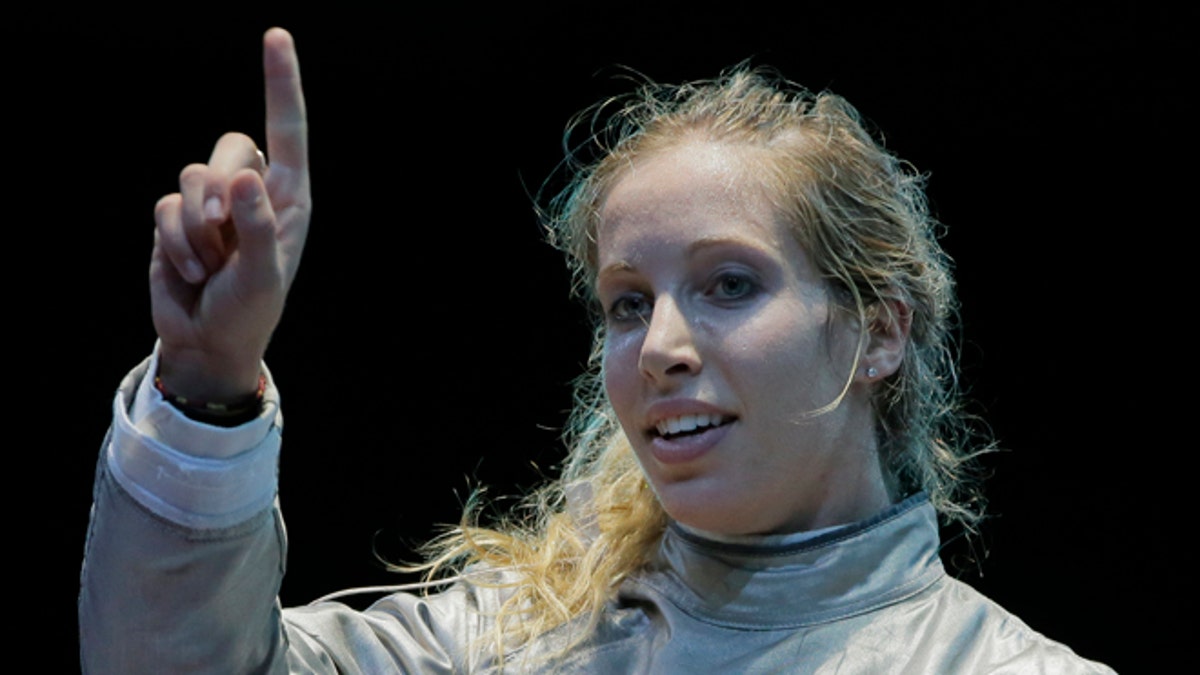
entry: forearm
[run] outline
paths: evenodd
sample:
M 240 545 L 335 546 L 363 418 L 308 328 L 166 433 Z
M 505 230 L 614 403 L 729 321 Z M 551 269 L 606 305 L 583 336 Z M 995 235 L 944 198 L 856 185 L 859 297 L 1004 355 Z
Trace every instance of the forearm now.
M 79 607 L 82 658 L 86 672 L 257 672 L 272 663 L 281 668 L 282 635 L 276 598 L 283 572 L 286 541 L 280 516 L 273 506 L 274 464 L 278 450 L 278 428 L 272 424 L 254 446 L 240 451 L 227 446 L 238 433 L 213 429 L 210 440 L 219 457 L 200 458 L 171 446 L 170 439 L 155 438 L 163 431 L 175 431 L 161 409 L 135 404 L 140 424 L 135 424 L 126 403 L 147 375 L 142 368 L 125 381 L 114 405 L 115 418 L 99 462 L 86 550 Z M 192 434 L 175 445 L 205 445 L 205 434 Z M 268 405 L 275 406 L 273 389 Z
M 93 516 L 88 539 L 79 608 L 81 651 L 85 673 L 258 672 L 266 665 L 282 660 L 277 594 L 283 567 L 284 533 L 276 511 L 268 510 L 235 528 L 210 532 L 190 530 L 152 516 L 117 485 L 102 465 L 96 483 Z

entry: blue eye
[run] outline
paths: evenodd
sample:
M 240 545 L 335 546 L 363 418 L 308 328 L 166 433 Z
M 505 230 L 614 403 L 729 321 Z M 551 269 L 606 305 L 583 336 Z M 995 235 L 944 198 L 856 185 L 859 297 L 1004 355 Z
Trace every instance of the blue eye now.
M 643 318 L 648 316 L 653 308 L 652 303 L 644 296 L 640 294 L 629 294 L 620 297 L 609 307 L 608 314 L 610 319 L 618 321 L 626 321 L 636 318 Z
M 744 298 L 754 293 L 757 287 L 756 283 L 746 275 L 727 272 L 719 275 L 709 290 L 709 294 L 723 300 L 734 300 Z

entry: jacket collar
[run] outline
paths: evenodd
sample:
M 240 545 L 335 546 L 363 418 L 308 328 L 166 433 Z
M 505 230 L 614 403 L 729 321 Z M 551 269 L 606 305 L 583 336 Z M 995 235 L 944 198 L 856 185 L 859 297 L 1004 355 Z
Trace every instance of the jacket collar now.
M 684 612 L 706 622 L 738 628 L 755 629 L 794 628 L 823 623 L 867 612 L 914 595 L 945 575 L 937 553 L 939 545 L 936 512 L 923 493 L 909 497 L 869 519 L 800 541 L 785 537 L 744 538 L 740 542 L 712 541 L 672 523 L 664 535 L 653 570 L 636 581 L 659 592 Z

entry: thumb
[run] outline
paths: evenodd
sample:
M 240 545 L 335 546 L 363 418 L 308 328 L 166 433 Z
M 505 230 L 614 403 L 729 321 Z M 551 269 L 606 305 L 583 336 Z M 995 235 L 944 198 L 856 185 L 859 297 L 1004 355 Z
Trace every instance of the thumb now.
M 253 287 L 258 288 L 264 285 L 273 285 L 277 283 L 279 272 L 275 214 L 261 177 L 257 172 L 247 169 L 236 174 L 230 187 L 231 195 L 231 216 L 237 237 L 237 252 L 243 277 Z

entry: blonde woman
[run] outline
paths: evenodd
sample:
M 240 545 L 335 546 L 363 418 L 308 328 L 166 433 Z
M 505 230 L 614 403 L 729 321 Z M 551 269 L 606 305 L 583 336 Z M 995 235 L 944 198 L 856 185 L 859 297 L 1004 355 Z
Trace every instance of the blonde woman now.
M 969 587 L 945 575 L 938 557 L 938 517 L 973 528 L 983 508 L 969 468 L 978 451 L 958 412 L 948 326 L 954 312 L 953 286 L 915 175 L 864 132 L 851 105 L 743 70 L 684 87 L 647 87 L 582 119 L 608 119 L 604 125 L 583 127 L 571 185 L 543 209 L 551 241 L 566 253 L 580 295 L 597 313 L 592 369 L 581 382 L 564 473 L 529 498 L 529 517 L 479 524 L 469 509 L 460 528 L 430 546 L 430 589 L 396 591 L 362 613 L 332 601 L 282 611 L 275 600 L 284 569 L 285 538 L 274 496 L 280 433 L 278 398 L 262 360 L 298 265 L 310 212 L 304 109 L 296 53 L 289 34 L 275 28 L 265 36 L 269 164 L 246 135 L 222 136 L 207 164 L 185 167 L 178 192 L 159 201 L 151 274 L 152 310 L 159 341 L 153 355 L 122 382 L 99 466 L 80 605 L 82 655 L 88 672 L 762 672 L 1108 672 L 1039 634 Z

